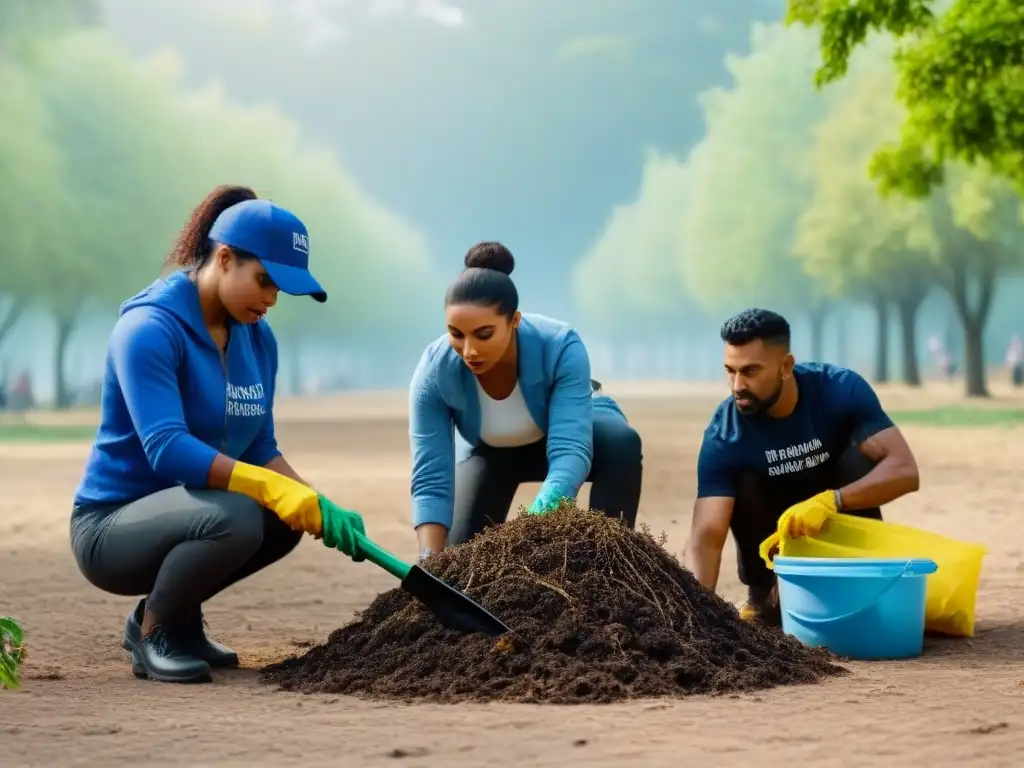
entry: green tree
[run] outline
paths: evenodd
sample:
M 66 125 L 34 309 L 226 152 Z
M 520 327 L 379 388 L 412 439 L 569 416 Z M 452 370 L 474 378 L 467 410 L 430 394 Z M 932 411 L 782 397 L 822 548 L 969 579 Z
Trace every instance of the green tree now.
M 41 40 L 99 20 L 99 4 L 94 0 L 7 0 L 0 11 L 0 129 L 0 176 L 5 182 L 0 199 L 0 231 L 5 232 L 4 256 L 5 273 L 0 279 L 0 345 L 18 323 L 30 303 L 34 280 L 38 273 L 31 258 L 45 225 L 39 215 L 40 208 L 59 187 L 58 151 L 47 139 L 47 115 L 26 79 L 23 67 L 32 60 L 37 46 Z
M 0 57 L 6 52 L 21 55 L 31 54 L 32 48 L 37 42 L 79 27 L 97 24 L 101 18 L 100 0 L 4 0 L 0 13 Z
M 311 265 L 330 298 L 324 306 L 311 306 L 308 299 L 282 295 L 270 321 L 285 343 L 291 390 L 299 391 L 303 376 L 299 361 L 308 343 L 369 343 L 379 350 L 381 343 L 398 344 L 436 315 L 443 287 L 431 263 L 423 238 L 400 218 L 366 195 L 343 169 L 332 151 L 306 141 L 299 126 L 271 106 L 244 107 L 228 102 L 220 86 L 210 86 L 177 99 L 187 123 L 205 127 L 192 135 L 198 151 L 194 177 L 206 188 L 228 178 L 252 186 L 261 196 L 268 197 L 300 214 L 311 233 Z
M 33 84 L 20 67 L 11 62 L 0 59 L 0 80 L 4 84 L 0 91 L 0 177 L 5 181 L 0 187 L 0 231 L 5 232 L 0 251 L 0 261 L 5 266 L 0 272 L 0 345 L 15 326 L 39 288 L 40 271 L 34 257 L 48 236 L 50 224 L 39 213 L 61 189 L 61 170 L 57 148 L 48 138 L 49 116 L 43 104 L 34 93 Z
M 999 274 L 1022 265 L 1022 251 L 1006 240 L 1020 226 L 1018 202 L 996 178 L 1004 177 L 1020 191 L 1024 188 L 1024 15 L 1024 6 L 1014 0 L 952 0 L 937 14 L 932 0 L 878 0 L 868 3 L 845 0 L 789 0 L 788 23 L 820 28 L 821 65 L 815 76 L 819 85 L 837 82 L 847 75 L 851 55 L 874 32 L 888 33 L 899 41 L 894 60 L 899 79 L 897 98 L 907 111 L 898 142 L 884 144 L 872 160 L 868 170 L 883 194 L 897 193 L 919 199 L 944 186 L 931 200 L 936 236 L 935 258 L 943 283 L 953 299 L 964 331 L 966 392 L 974 397 L 987 395 L 982 339 Z M 955 183 L 947 178 L 952 174 L 959 175 Z
M 1024 262 L 1021 245 L 1024 240 L 1020 198 L 1007 179 L 984 165 L 969 167 L 957 164 L 944 168 L 945 183 L 932 194 L 931 203 L 935 243 L 933 254 L 941 283 L 951 297 L 964 333 L 964 368 L 966 395 L 984 397 L 988 395 L 983 340 L 1000 276 L 1019 268 Z
M 708 133 L 689 156 L 690 181 L 696 191 L 684 217 L 683 234 L 687 249 L 686 276 L 691 294 L 710 309 L 757 304 L 806 313 L 812 326 L 812 355 L 820 359 L 827 302 L 815 278 L 807 274 L 792 254 L 795 223 L 813 195 L 813 187 L 801 170 L 813 129 L 837 94 L 831 93 L 823 99 L 810 84 L 816 60 L 816 35 L 802 30 L 756 25 L 753 30 L 751 54 L 726 61 L 734 82 L 730 89 L 716 89 L 702 96 Z
M 37 250 L 37 268 L 47 274 L 39 289 L 56 323 L 55 370 L 55 406 L 64 408 L 72 402 L 64 370 L 68 345 L 82 312 L 94 304 L 111 308 L 158 275 L 161 255 L 180 223 L 187 175 L 196 165 L 189 156 L 188 135 L 175 113 L 172 97 L 175 72 L 159 59 L 141 65 L 122 52 L 105 33 L 90 31 L 66 35 L 49 43 L 33 70 L 34 89 L 49 109 L 49 139 L 62 150 L 61 180 L 49 193 L 43 220 L 53 223 Z
M 916 337 L 916 318 L 923 302 L 936 283 L 936 270 L 930 254 L 930 222 L 927 207 L 916 201 L 884 200 L 866 173 L 867 164 L 880 142 L 897 133 L 904 113 L 894 98 L 885 98 L 893 89 L 892 66 L 885 58 L 872 57 L 852 80 L 849 96 L 835 103 L 815 131 L 815 140 L 809 155 L 809 169 L 815 188 L 813 200 L 800 217 L 794 251 L 808 273 L 817 277 L 830 296 L 869 302 L 877 312 L 875 381 L 889 381 L 890 309 L 895 308 L 899 323 L 904 382 L 914 386 L 921 383 Z
M 529 307 L 554 314 L 562 312 L 564 286 L 576 259 L 588 249 L 608 210 L 636 188 L 639 146 L 689 146 L 703 132 L 695 94 L 723 79 L 722 54 L 745 46 L 752 19 L 777 19 L 778 10 L 762 0 L 570 0 L 446 0 L 463 11 L 464 25 L 452 28 L 427 18 L 438 4 L 419 2 L 296 2 L 289 0 L 226 3 L 207 0 L 105 0 L 104 8 L 112 23 L 136 51 L 172 44 L 181 48 L 193 77 L 214 76 L 242 101 L 271 100 L 338 150 L 347 167 L 424 224 L 453 273 L 473 239 L 503 234 L 520 260 L 515 278 Z M 515 51 L 515 56 L 495 56 L 495 50 Z
M 583 323 L 604 336 L 621 340 L 635 339 L 639 328 L 664 326 L 666 320 L 677 320 L 692 312 L 692 301 L 685 292 L 682 274 L 682 218 L 691 197 L 685 164 L 674 158 L 651 151 L 647 156 L 637 200 L 615 208 L 594 244 L 574 268 L 572 284 L 573 299 Z
M 110 309 L 160 275 L 162 261 L 187 212 L 212 186 L 226 182 L 247 184 L 300 214 L 311 229 L 316 270 L 331 298 L 324 308 L 294 297 L 284 297 L 273 319 L 285 338 L 346 339 L 409 331 L 401 321 L 421 323 L 427 302 L 421 292 L 437 285 L 422 239 L 403 222 L 364 195 L 329 152 L 310 146 L 297 126 L 274 109 L 233 105 L 217 87 L 192 92 L 183 88 L 181 58 L 169 53 L 138 62 L 102 31 L 83 31 L 55 38 L 40 46 L 31 70 L 24 70 L 25 88 L 41 105 L 39 152 L 59 146 L 51 176 L 37 179 L 42 200 L 33 203 L 31 221 L 46 222 L 47 229 L 36 238 L 31 228 L 22 227 L 27 264 L 32 264 L 32 286 L 57 323 L 55 404 L 65 407 L 71 399 L 63 371 L 68 343 L 84 310 L 94 307 Z M 27 121 L 33 113 L 21 109 L 12 94 L 12 109 Z M 26 172 L 34 173 L 34 159 Z
M 908 110 L 899 144 L 884 148 L 873 171 L 882 184 L 920 197 L 942 178 L 943 167 L 952 161 L 970 165 L 982 162 L 1024 186 L 1024 90 L 1020 73 L 1024 62 L 1024 6 L 1016 0 L 954 0 L 940 3 L 933 0 L 789 0 L 788 23 L 820 28 L 821 65 L 815 76 L 820 86 L 845 78 L 852 53 L 875 32 L 887 33 L 901 41 L 895 58 L 899 79 L 898 97 Z

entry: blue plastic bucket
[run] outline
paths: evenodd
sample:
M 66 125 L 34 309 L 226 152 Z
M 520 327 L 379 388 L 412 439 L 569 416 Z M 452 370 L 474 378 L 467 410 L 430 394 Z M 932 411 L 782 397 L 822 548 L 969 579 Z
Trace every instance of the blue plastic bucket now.
M 860 660 L 893 659 L 916 657 L 923 653 L 927 576 L 937 571 L 938 565 L 930 559 L 895 559 L 797 558 L 780 556 L 774 559 L 774 570 L 777 576 L 783 631 L 809 646 L 824 647 L 837 655 Z

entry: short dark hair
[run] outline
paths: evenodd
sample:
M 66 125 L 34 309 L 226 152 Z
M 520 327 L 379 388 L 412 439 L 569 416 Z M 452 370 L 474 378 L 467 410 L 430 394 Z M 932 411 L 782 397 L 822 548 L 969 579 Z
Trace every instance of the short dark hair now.
M 786 319 L 777 313 L 764 309 L 752 308 L 743 311 L 726 320 L 721 329 L 721 338 L 723 342 L 735 346 L 741 346 L 758 339 L 768 345 L 783 345 L 788 349 L 791 337 L 790 326 Z
M 514 257 L 508 248 L 497 242 L 480 242 L 469 249 L 464 259 L 465 269 L 448 288 L 445 299 L 445 306 L 456 304 L 471 304 L 481 306 L 497 306 L 499 314 L 511 318 L 518 309 L 518 292 L 510 276 L 515 266 Z

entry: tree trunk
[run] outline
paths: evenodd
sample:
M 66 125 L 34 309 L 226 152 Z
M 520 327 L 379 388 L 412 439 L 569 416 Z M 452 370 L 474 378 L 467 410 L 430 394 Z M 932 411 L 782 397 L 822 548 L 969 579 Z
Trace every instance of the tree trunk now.
M 815 307 L 808 311 L 808 319 L 810 331 L 811 351 L 811 360 L 819 362 L 823 360 L 824 334 L 826 318 L 826 310 L 822 307 Z
M 0 323 L 0 347 L 2 347 L 4 340 L 20 319 L 28 305 L 27 299 L 15 297 L 11 301 Z
M 965 389 L 968 397 L 988 397 L 987 384 L 984 357 L 984 322 L 972 322 L 964 322 L 964 363 Z
M 68 342 L 75 325 L 77 312 L 66 316 L 60 316 L 56 317 L 57 329 L 57 334 L 55 352 L 55 390 L 54 408 L 58 410 L 68 409 L 72 404 L 72 394 L 67 385 L 64 364 Z
M 848 321 L 848 314 L 847 310 L 844 306 L 836 316 L 836 361 L 838 365 L 845 366 L 849 365 L 849 344 Z
M 881 295 L 877 295 L 874 302 L 877 316 L 875 369 L 874 379 L 878 383 L 888 383 L 890 379 L 889 362 L 890 331 L 889 303 L 888 299 Z
M 975 242 L 974 253 L 955 260 L 951 272 L 950 292 L 964 333 L 964 367 L 965 389 L 967 397 L 988 397 L 984 352 L 984 332 L 995 294 L 996 280 L 996 262 L 995 245 Z M 975 272 L 977 288 L 977 301 L 972 304 L 970 296 L 971 271 Z M 968 265 L 976 267 L 973 271 Z
M 921 380 L 917 348 L 916 327 L 916 319 L 925 294 L 921 293 L 917 295 L 912 295 L 904 297 L 897 301 L 897 308 L 900 326 L 903 370 L 903 382 L 910 386 L 917 387 L 921 386 Z

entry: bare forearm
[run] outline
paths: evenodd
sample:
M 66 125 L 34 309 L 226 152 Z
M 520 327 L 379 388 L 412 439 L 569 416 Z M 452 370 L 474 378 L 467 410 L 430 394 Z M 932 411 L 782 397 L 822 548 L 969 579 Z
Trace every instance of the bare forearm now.
M 418 550 L 421 555 L 428 552 L 437 552 L 441 550 L 445 547 L 448 530 L 443 525 L 431 523 L 425 523 L 416 528 Z
M 915 464 L 896 460 L 891 457 L 885 457 L 869 473 L 862 478 L 839 489 L 843 510 L 859 510 L 885 505 L 900 497 L 919 490 L 919 473 Z
M 711 591 L 716 589 L 720 571 L 723 546 L 719 543 L 705 538 L 692 538 L 688 545 L 685 556 L 686 565 L 691 571 L 702 586 Z
M 228 489 L 235 466 L 235 460 L 224 454 L 218 453 L 211 464 L 207 476 L 207 486 L 212 489 L 219 490 L 224 490 Z

